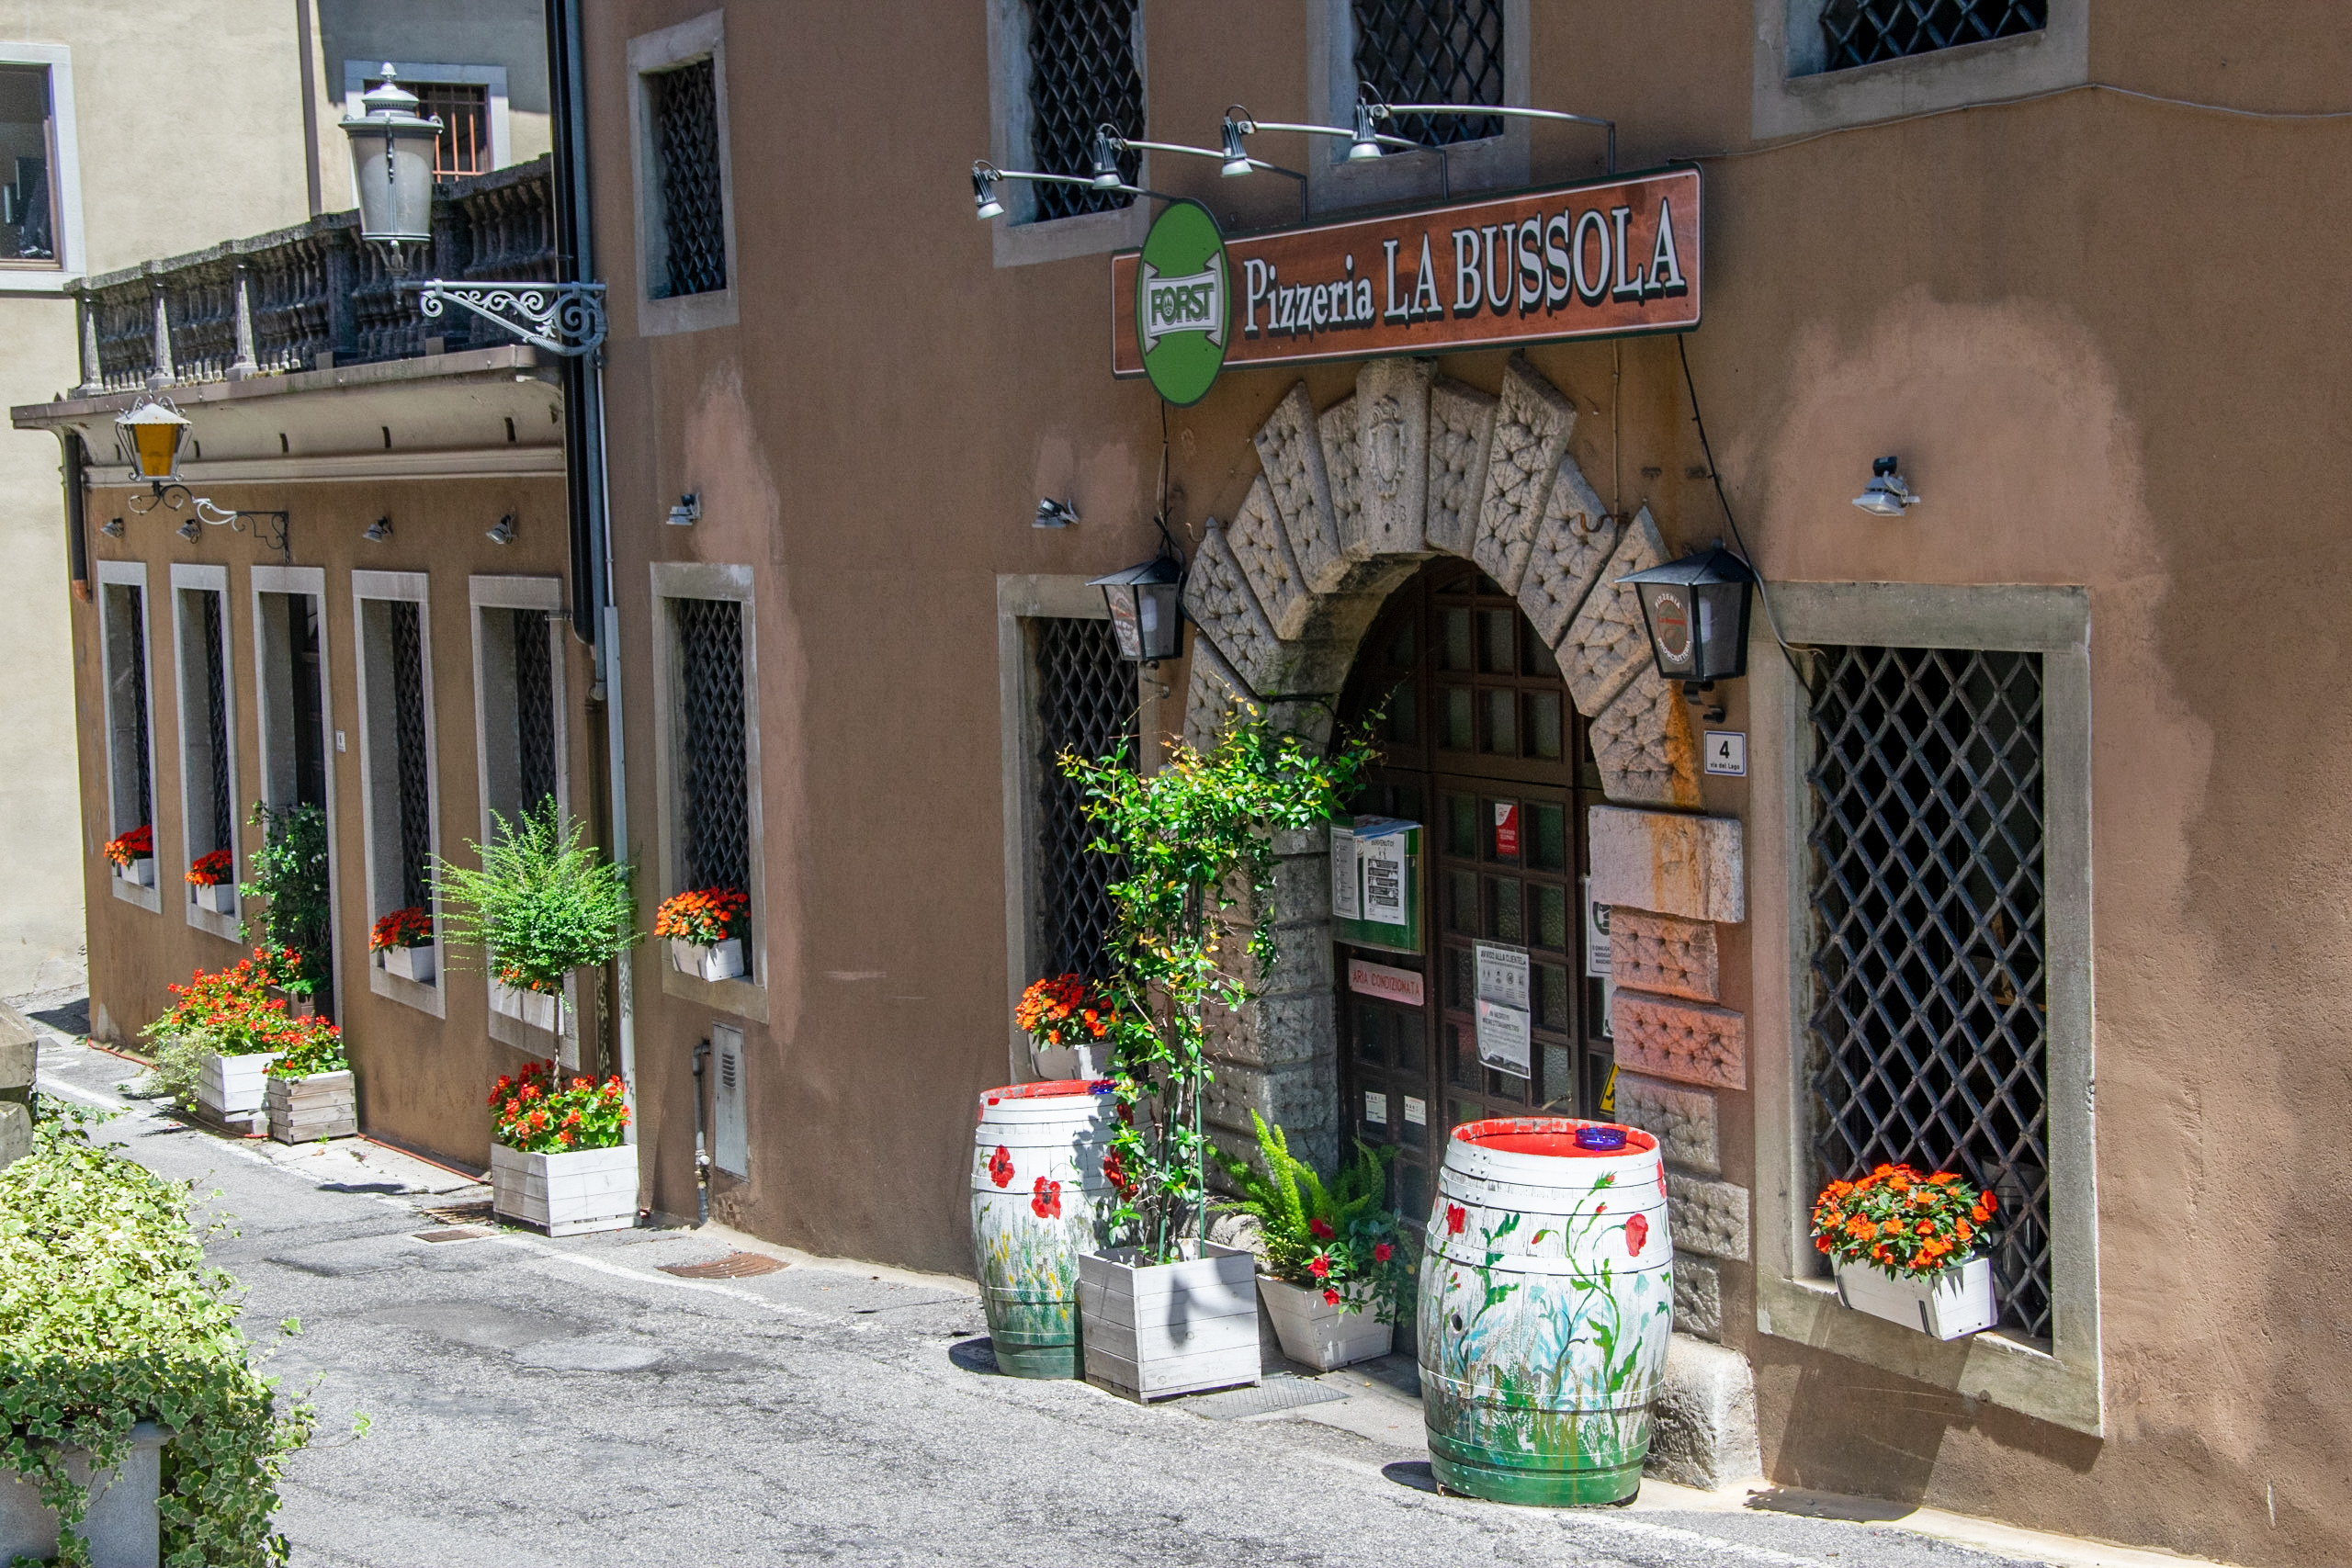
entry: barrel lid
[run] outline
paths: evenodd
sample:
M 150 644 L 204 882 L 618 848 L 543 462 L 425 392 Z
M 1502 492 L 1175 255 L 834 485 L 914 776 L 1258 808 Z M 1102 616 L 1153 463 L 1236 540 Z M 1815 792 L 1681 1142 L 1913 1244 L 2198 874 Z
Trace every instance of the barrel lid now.
M 983 1105 L 993 1105 L 1003 1101 L 1069 1097 L 1072 1098 L 1108 1095 L 1114 1091 L 1113 1079 L 1105 1078 L 1054 1080 L 1001 1087 L 985 1091 L 980 1098 Z
M 1657 1140 L 1649 1134 L 1620 1124 L 1570 1118 L 1505 1118 L 1460 1124 L 1453 1130 L 1453 1138 L 1496 1153 L 1543 1157 L 1616 1159 L 1656 1151 Z M 1575 1135 L 1579 1128 L 1605 1127 L 1624 1133 L 1623 1146 L 1613 1149 L 1594 1149 L 1581 1145 Z

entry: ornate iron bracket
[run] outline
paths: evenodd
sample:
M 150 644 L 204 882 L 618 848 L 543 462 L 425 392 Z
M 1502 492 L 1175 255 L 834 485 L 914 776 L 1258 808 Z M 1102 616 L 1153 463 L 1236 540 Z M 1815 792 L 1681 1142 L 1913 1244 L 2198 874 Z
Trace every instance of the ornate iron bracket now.
M 128 502 L 129 510 L 144 516 L 160 505 L 175 512 L 187 506 L 202 524 L 228 526 L 232 532 L 250 533 L 266 548 L 278 551 L 283 563 L 290 564 L 290 513 L 286 511 L 244 511 L 220 508 L 207 498 L 195 495 L 184 483 L 154 479 L 144 505 L 135 493 Z
M 438 279 L 399 286 L 419 292 L 421 315 L 438 320 L 451 304 L 502 327 L 540 349 L 569 357 L 593 353 L 605 338 L 605 285 L 597 283 L 475 282 L 453 283 Z

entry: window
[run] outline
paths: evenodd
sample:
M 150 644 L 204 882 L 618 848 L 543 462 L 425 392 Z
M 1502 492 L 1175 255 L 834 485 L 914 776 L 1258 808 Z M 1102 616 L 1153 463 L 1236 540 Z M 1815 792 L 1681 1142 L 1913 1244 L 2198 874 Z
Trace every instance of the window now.
M 1532 32 L 1529 0 L 1309 0 L 1308 101 L 1320 111 L 1307 117 L 1338 127 L 1351 126 L 1361 95 L 1371 94 L 1386 102 L 1528 106 L 1532 100 L 1527 41 Z M 1445 152 L 1444 176 L 1454 195 L 1525 184 L 1529 177 L 1529 122 L 1506 117 L 1398 116 L 1384 130 Z M 1346 139 L 1317 137 L 1299 147 L 1311 207 L 1318 210 L 1439 197 L 1442 187 L 1440 160 L 1427 153 L 1391 149 L 1380 160 L 1350 164 Z M 1571 155 L 1589 150 L 1593 173 L 1603 168 L 1601 140 L 1558 141 Z
M 1504 17 L 1501 0 L 1351 0 L 1354 32 L 1353 61 L 1357 81 L 1386 103 L 1504 104 Z M 1473 141 L 1504 134 L 1503 117 L 1399 116 L 1387 129 L 1393 135 L 1430 146 Z
M 0 263 L 54 265 L 58 261 L 56 202 L 52 169 L 54 159 L 49 69 L 39 64 L 0 64 Z
M 424 118 L 439 118 L 443 127 L 436 141 L 434 173 L 437 179 L 482 174 L 493 167 L 490 132 L 491 112 L 490 88 L 483 84 L 400 79 L 399 85 L 418 98 L 417 115 Z M 368 77 L 362 84 L 363 94 L 382 85 L 381 77 Z
M 1056 763 L 1066 750 L 1089 758 L 1106 757 L 1124 745 L 1132 760 L 1138 745 L 1136 668 L 1121 658 L 1108 619 L 1041 618 L 1032 621 L 1040 723 L 1038 873 L 1045 974 L 1105 975 L 1104 946 L 1114 914 L 1107 886 L 1124 873 L 1120 862 L 1089 848 L 1096 831 L 1084 817 L 1082 794 Z
M 107 837 L 112 838 L 153 822 L 151 675 L 148 639 L 145 565 L 133 562 L 100 562 L 100 596 L 108 787 Z M 152 887 L 129 887 L 118 877 L 115 886 L 127 897 L 160 909 L 160 901 Z
M 358 655 L 359 747 L 366 827 L 368 911 L 371 923 L 398 910 L 423 909 L 433 919 L 437 956 L 439 924 L 430 881 L 436 845 L 427 581 L 424 573 L 355 571 L 353 577 Z M 370 964 L 371 988 L 412 1000 L 400 987 L 428 983 L 437 969 L 419 969 L 413 981 Z
M 552 799 L 561 806 L 567 795 L 560 780 L 560 715 L 556 693 L 560 677 L 560 645 L 549 618 L 561 615 L 560 583 L 555 579 L 476 578 L 471 584 L 476 612 L 476 665 L 484 805 L 510 821 Z M 484 834 L 494 830 L 485 817 Z
M 641 295 L 637 312 L 639 332 L 650 335 L 731 325 L 737 319 L 733 285 L 737 270 L 728 128 L 728 83 L 722 12 L 714 13 L 628 40 L 628 60 L 636 84 L 629 102 Z
M 335 927 L 340 875 L 334 790 L 334 746 L 341 747 L 329 702 L 329 654 L 323 632 L 325 573 L 322 567 L 255 566 L 250 568 L 262 799 L 276 814 L 310 807 L 317 812 L 317 843 L 323 852 L 323 866 L 312 862 L 304 879 L 319 877 L 303 894 L 305 903 L 315 897 L 314 914 L 296 944 L 319 960 L 317 1005 L 322 1016 L 336 1017 Z M 274 830 L 284 834 L 294 825 L 280 815 Z
M 1884 1162 L 1957 1170 L 1998 1195 L 2003 1221 L 1994 1263 L 2004 1328 L 2045 1342 L 2051 1332 L 2050 1163 L 2047 1117 L 2041 656 L 2030 652 L 1844 647 L 1824 649 L 1827 669 L 1812 700 L 1814 826 L 1810 836 L 1815 992 L 1811 1086 L 1817 1106 L 1812 1144 L 1823 1180 L 1854 1178 Z
M 1029 168 L 1046 173 L 1091 175 L 1093 145 L 1100 128 L 1109 124 L 1129 138 L 1145 137 L 1144 90 L 1135 39 L 1141 15 L 1137 0 L 1026 0 L 1027 69 Z M 1122 209 L 1135 199 L 1124 193 L 1033 182 L 1036 221 Z M 1139 152 L 1123 153 L 1119 166 L 1125 182 L 1135 185 L 1141 168 Z
M 226 568 L 175 563 L 171 569 L 176 632 L 182 805 L 187 868 L 218 851 L 229 854 L 228 911 L 204 909 L 192 885 L 186 895 L 192 922 L 227 937 L 235 937 L 234 886 L 238 874 L 237 806 L 230 671 Z
M 656 810 L 662 831 L 657 897 L 708 887 L 741 888 L 748 897 L 740 977 L 707 981 L 662 964 L 665 991 L 764 1023 L 768 1018 L 762 956 L 764 882 L 762 863 L 755 629 L 750 567 L 664 561 L 651 566 L 657 671 L 653 750 L 659 760 Z
M 2041 29 L 2048 11 L 2043 0 L 1826 0 L 1819 17 L 1826 71 L 1837 71 Z

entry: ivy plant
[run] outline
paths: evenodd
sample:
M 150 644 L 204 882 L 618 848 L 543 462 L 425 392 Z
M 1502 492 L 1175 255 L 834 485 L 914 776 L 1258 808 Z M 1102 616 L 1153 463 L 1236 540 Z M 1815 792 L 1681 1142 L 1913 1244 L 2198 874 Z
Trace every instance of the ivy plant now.
M 264 831 L 264 845 L 252 858 L 253 880 L 240 886 L 243 897 L 266 900 L 258 934 L 248 922 L 240 925 L 241 939 L 295 955 L 292 964 L 271 977 L 291 995 L 314 996 L 329 978 L 331 928 L 328 833 L 324 813 L 318 806 L 303 804 L 277 809 L 256 801 L 247 821 Z
M 444 941 L 479 954 L 481 964 L 503 986 L 561 998 L 565 978 L 573 968 L 601 966 L 624 953 L 639 940 L 628 868 L 585 841 L 585 824 L 567 818 L 550 797 L 510 820 L 492 811 L 493 830 L 487 845 L 467 841 L 481 864 L 467 868 L 436 857 L 433 881 L 442 907 Z

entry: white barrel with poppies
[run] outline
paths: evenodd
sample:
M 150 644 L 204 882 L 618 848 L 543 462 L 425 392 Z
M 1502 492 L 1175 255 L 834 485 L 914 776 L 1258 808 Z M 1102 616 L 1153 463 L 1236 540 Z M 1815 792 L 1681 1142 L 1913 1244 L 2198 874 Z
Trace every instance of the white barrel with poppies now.
M 1010 1375 L 1037 1378 L 1074 1378 L 1079 1372 L 1078 1258 L 1099 1246 L 1098 1215 L 1108 1208 L 1112 1190 L 1102 1172 L 1102 1158 L 1118 1119 L 1110 1079 L 1070 1079 L 991 1089 L 979 1097 L 972 1179 L 972 1237 L 997 1365 Z
M 1638 1130 L 1566 1118 L 1487 1120 L 1456 1127 L 1449 1142 L 1428 1227 L 1418 1303 L 1418 1352 L 1433 1475 L 1447 1490 L 1510 1503 L 1555 1506 L 1617 1503 L 1636 1492 L 1651 1434 L 1651 1403 L 1662 1381 L 1671 1325 L 1672 1276 L 1663 1168 L 1655 1138 Z M 1595 1126 L 1624 1134 L 1623 1148 L 1602 1152 L 1578 1145 L 1577 1130 Z

